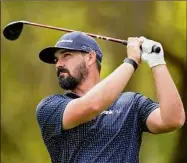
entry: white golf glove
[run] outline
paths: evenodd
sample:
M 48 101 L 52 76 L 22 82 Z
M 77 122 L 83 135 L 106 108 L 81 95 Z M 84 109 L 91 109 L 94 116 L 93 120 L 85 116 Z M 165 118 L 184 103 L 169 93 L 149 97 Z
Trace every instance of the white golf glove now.
M 142 60 L 148 63 L 149 67 L 151 68 L 158 65 L 166 64 L 166 63 L 164 59 L 164 52 L 161 44 L 158 42 L 147 39 L 144 37 L 139 37 L 144 40 L 142 46 L 141 60 Z M 155 44 L 156 45 L 160 47 L 161 49 L 159 53 L 152 52 L 152 48 Z

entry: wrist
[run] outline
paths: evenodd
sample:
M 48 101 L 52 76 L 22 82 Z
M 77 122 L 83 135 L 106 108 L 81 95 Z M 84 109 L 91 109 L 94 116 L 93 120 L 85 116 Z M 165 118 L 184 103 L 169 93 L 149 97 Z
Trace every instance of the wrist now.
M 166 65 L 166 63 L 164 59 L 162 58 L 156 58 L 153 60 L 149 60 L 148 63 L 150 68 L 151 68 L 161 65 Z
M 138 64 L 134 59 L 130 58 L 125 58 L 123 62 L 126 63 L 131 64 L 134 68 L 134 70 L 135 72 L 138 67 Z
M 166 67 L 166 64 L 159 64 L 151 67 L 150 66 L 151 70 L 157 69 L 162 67 Z
M 138 66 L 140 62 L 140 60 L 134 57 L 128 56 L 127 58 L 131 59 L 137 63 Z

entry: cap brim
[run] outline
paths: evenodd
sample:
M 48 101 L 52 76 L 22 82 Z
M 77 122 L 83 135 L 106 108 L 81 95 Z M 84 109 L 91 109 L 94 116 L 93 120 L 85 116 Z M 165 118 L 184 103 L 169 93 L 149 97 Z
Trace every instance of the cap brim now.
M 53 64 L 55 63 L 55 56 L 54 55 L 57 50 L 61 49 L 62 48 L 54 47 L 50 47 L 43 49 L 39 54 L 39 56 L 40 60 L 41 60 L 46 63 Z
M 44 49 L 39 53 L 39 56 L 40 60 L 41 60 L 46 63 L 53 64 L 55 64 L 55 55 L 56 51 L 61 49 L 68 50 L 77 50 L 84 51 L 81 49 L 76 49 L 68 47 L 67 48 L 65 47 L 62 48 L 58 47 L 48 47 Z

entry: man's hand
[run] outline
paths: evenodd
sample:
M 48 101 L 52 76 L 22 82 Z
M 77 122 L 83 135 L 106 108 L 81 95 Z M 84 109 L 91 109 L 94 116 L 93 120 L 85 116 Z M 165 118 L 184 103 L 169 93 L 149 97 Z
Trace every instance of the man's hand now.
M 143 38 L 133 37 L 129 37 L 128 40 L 127 48 L 127 52 L 128 58 L 129 58 L 133 59 L 138 65 L 141 61 L 141 51 L 140 47 L 142 44 L 144 39 Z
M 146 62 L 147 62 L 150 68 L 154 67 L 158 65 L 162 65 L 167 63 L 165 62 L 164 57 L 164 52 L 161 44 L 155 41 L 150 40 L 145 38 L 146 37 L 141 37 L 139 38 L 144 40 L 142 44 L 142 50 L 141 59 Z M 162 50 L 158 53 L 156 53 L 152 52 L 152 46 L 155 45 L 156 45 L 160 47 L 161 49 Z

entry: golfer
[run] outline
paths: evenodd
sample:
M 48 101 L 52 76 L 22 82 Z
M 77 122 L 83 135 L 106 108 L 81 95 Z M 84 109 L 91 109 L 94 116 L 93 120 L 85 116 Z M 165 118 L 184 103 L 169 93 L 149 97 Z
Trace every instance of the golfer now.
M 39 57 L 44 63 L 55 64 L 60 87 L 67 91 L 63 94 L 53 94 L 41 100 L 37 106 L 36 116 L 44 143 L 49 153 L 53 163 L 139 163 L 139 153 L 143 132 L 149 132 L 153 134 L 166 133 L 182 127 L 185 121 L 185 115 L 183 105 L 175 85 L 168 71 L 164 57 L 163 49 L 160 43 L 141 37 L 128 37 L 127 57 L 109 76 L 102 80 L 100 77 L 101 64 L 103 55 L 99 46 L 94 39 L 81 32 L 73 32 L 65 34 L 61 37 L 54 47 L 48 47 L 40 52 Z M 158 100 L 158 103 L 139 93 L 133 92 L 123 92 L 127 84 L 140 64 L 142 59 L 147 62 L 152 71 Z M 152 46 L 158 45 L 162 50 L 158 53 L 152 52 Z M 146 84 L 146 76 L 141 76 L 144 78 Z M 142 46 L 142 51 L 139 47 Z

